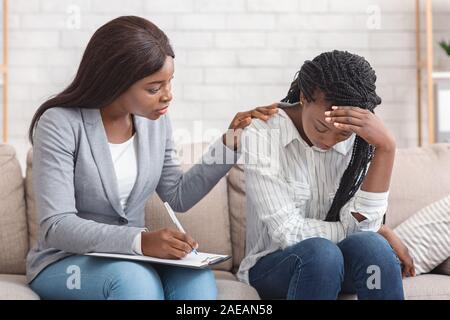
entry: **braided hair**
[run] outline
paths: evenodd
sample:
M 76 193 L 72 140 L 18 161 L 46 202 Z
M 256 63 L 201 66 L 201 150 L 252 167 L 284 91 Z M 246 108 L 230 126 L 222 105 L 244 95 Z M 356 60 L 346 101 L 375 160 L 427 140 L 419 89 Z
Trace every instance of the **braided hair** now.
M 381 103 L 381 99 L 376 93 L 376 77 L 375 72 L 363 57 L 344 51 L 333 50 L 335 51 L 322 53 L 311 61 L 306 61 L 296 75 L 286 96 L 281 102 L 295 103 L 300 101 L 300 93 L 302 93 L 308 102 L 314 101 L 315 90 L 321 90 L 325 95 L 326 100 L 337 106 L 356 106 L 374 112 L 375 107 Z M 375 148 L 360 137 L 356 136 L 350 161 L 340 181 L 338 189 L 324 221 L 339 221 L 341 208 L 352 198 L 362 183 L 369 163 L 372 159 Z

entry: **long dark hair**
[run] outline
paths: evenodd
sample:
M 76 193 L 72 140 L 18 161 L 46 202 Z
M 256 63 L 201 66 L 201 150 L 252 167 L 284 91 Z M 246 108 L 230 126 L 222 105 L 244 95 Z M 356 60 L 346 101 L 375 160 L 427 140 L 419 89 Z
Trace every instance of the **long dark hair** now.
M 35 128 L 39 119 L 46 110 L 55 107 L 78 108 L 101 108 L 110 104 L 134 83 L 158 71 L 163 66 L 167 56 L 175 57 L 173 50 L 166 35 L 155 25 L 146 19 L 134 16 L 121 16 L 107 23 L 98 29 L 91 38 L 84 53 L 76 75 L 73 81 L 65 90 L 43 103 L 37 110 L 32 119 L 29 131 L 29 140 L 33 145 L 33 136 Z
M 375 72 L 363 57 L 348 52 L 333 50 L 335 51 L 322 53 L 311 61 L 306 61 L 296 75 L 287 95 L 282 101 L 292 103 L 299 102 L 301 92 L 309 103 L 313 101 L 316 90 L 320 90 L 325 94 L 326 100 L 338 106 L 356 106 L 367 109 L 373 113 L 376 106 L 381 103 L 381 99 L 376 93 L 376 77 Z M 367 167 L 373 156 L 374 148 L 361 138 L 356 135 L 350 162 L 342 177 L 337 191 L 326 217 L 324 221 L 339 221 L 341 208 L 352 198 L 360 186 L 366 174 Z

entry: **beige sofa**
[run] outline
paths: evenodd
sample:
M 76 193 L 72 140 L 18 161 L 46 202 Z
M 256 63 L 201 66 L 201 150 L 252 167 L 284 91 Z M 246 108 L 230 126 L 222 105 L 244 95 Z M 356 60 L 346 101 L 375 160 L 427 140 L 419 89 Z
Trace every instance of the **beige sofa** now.
M 200 244 L 200 250 L 233 255 L 233 259 L 216 266 L 214 271 L 216 275 L 220 299 L 259 299 L 257 292 L 251 287 L 238 281 L 234 275 L 244 254 L 245 246 L 245 205 L 244 176 L 242 170 L 236 166 L 230 172 L 227 177 L 222 179 L 206 197 L 187 213 L 179 215 L 181 222 Z M 36 242 L 37 230 L 36 215 L 31 184 L 32 163 L 30 150 L 27 161 L 26 178 L 22 177 L 21 170 L 13 147 L 2 144 L 0 148 L 0 299 L 40 299 L 27 285 L 25 278 L 25 258 L 28 250 Z M 429 147 L 398 150 L 390 194 L 390 205 L 387 217 L 387 224 L 394 227 L 420 208 L 450 193 L 450 144 L 440 144 Z M 450 259 L 431 273 L 403 280 L 407 299 L 450 299 Z M 146 224 L 151 229 L 172 225 L 157 196 L 150 198 L 146 206 Z M 180 153 L 181 158 L 191 154 L 191 146 L 185 146 Z M 341 295 L 341 299 L 354 299 L 355 295 Z

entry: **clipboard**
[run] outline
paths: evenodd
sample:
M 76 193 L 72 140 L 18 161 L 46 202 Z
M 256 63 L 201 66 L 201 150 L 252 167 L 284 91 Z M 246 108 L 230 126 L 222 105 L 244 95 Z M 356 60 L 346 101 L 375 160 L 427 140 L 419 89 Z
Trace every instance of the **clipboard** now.
M 105 253 L 94 252 L 85 254 L 87 256 L 91 256 L 105 258 L 118 259 L 131 260 L 141 262 L 154 263 L 165 264 L 175 266 L 191 268 L 198 269 L 203 269 L 230 259 L 232 257 L 229 255 L 225 255 L 215 254 L 200 252 L 196 255 L 195 253 L 191 252 L 185 257 L 181 259 L 164 259 L 146 256 L 136 255 L 121 254 Z

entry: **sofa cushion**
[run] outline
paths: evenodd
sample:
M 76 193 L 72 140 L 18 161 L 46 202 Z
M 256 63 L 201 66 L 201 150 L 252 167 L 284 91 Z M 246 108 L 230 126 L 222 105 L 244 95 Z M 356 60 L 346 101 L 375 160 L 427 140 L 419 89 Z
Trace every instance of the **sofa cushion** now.
M 446 196 L 450 195 L 450 174 L 443 174 L 450 172 L 450 143 L 442 143 L 423 147 L 417 147 L 405 149 L 398 149 L 396 156 L 391 183 L 389 198 L 389 205 L 386 216 L 386 224 L 392 228 L 394 228 L 413 214 L 428 205 Z
M 419 276 L 406 278 L 403 281 L 403 285 L 405 293 L 405 298 L 409 300 L 450 300 L 450 277 L 445 275 L 428 274 L 424 274 Z
M 216 270 L 214 273 L 217 282 L 218 290 L 218 299 L 227 300 L 234 300 L 238 299 L 247 300 L 247 299 L 256 300 L 260 299 L 256 289 L 246 284 L 241 282 L 237 279 L 236 275 L 230 272 Z
M 449 258 L 446 260 L 441 264 L 435 268 L 432 272 L 432 273 L 446 275 L 450 276 L 450 258 Z
M 410 253 L 414 260 L 415 269 L 417 274 L 428 273 L 446 260 L 450 255 L 450 195 L 423 208 L 403 222 L 394 229 L 395 234 L 401 239 L 408 248 Z
M 231 273 L 233 272 L 219 270 L 215 270 L 213 271 L 216 279 L 232 280 L 236 281 L 238 280 L 235 274 Z
M 410 300 L 446 300 L 450 299 L 450 277 L 446 276 L 438 275 L 425 274 L 420 276 L 405 278 L 403 280 L 403 284 L 405 299 Z M 340 300 L 356 300 L 357 298 L 356 294 L 340 294 L 338 298 Z
M 25 181 L 25 187 L 27 210 L 28 234 L 30 248 L 33 248 L 37 242 L 38 232 L 39 228 L 38 227 L 37 213 L 36 209 L 34 193 L 32 185 L 32 158 L 33 156 L 32 149 L 30 149 L 27 155 L 26 164 L 27 162 Z
M 0 274 L 0 300 L 39 300 L 39 296 L 34 292 L 30 288 L 27 283 L 26 276 L 21 275 Z
M 0 273 L 21 274 L 25 273 L 25 261 L 28 250 L 28 235 L 26 217 L 26 206 L 24 194 L 24 182 L 22 176 L 22 172 L 13 147 L 5 144 L 0 144 L 0 246 Z
M 252 287 L 244 283 L 237 280 L 220 279 L 216 279 L 217 287 L 218 291 L 217 300 L 259 300 L 260 298 L 256 290 Z
M 192 208 L 186 212 L 176 214 L 184 228 L 199 244 L 199 251 L 221 254 L 232 255 L 227 189 L 226 178 L 222 178 L 214 188 L 200 201 Z M 148 201 L 146 205 L 146 225 L 149 230 L 156 230 L 165 227 L 175 227 L 168 214 L 160 198 L 155 193 Z M 202 151 L 208 146 L 205 144 L 188 145 L 180 146 L 178 156 L 181 162 L 183 171 L 188 170 L 196 160 L 201 157 Z M 220 270 L 231 271 L 232 265 L 232 260 L 230 259 L 222 263 L 213 266 L 213 269 Z
M 229 210 L 231 230 L 231 236 L 233 255 L 233 273 L 237 272 L 240 264 L 245 255 L 246 231 L 246 208 L 245 185 L 243 167 L 239 165 L 235 165 L 230 171 L 227 177 L 228 183 L 228 188 Z

